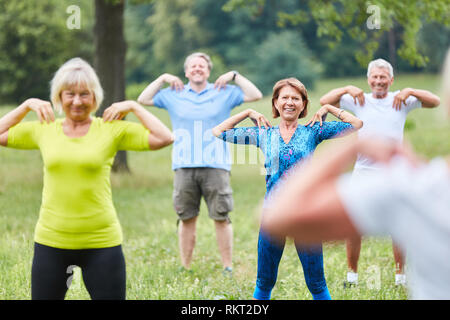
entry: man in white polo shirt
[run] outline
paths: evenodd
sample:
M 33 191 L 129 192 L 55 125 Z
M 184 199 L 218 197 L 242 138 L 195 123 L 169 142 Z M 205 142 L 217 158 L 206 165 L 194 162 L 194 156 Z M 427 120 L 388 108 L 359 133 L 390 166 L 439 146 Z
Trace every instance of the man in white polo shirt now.
M 417 108 L 432 108 L 438 106 L 440 101 L 437 96 L 428 91 L 410 88 L 406 88 L 400 91 L 390 92 L 389 90 L 394 80 L 393 69 L 390 63 L 382 59 L 378 59 L 369 63 L 367 72 L 368 82 L 371 92 L 366 94 L 362 89 L 351 85 L 333 90 L 324 95 L 320 100 L 321 105 L 329 104 L 340 107 L 353 113 L 364 122 L 364 126 L 358 132 L 359 138 L 369 138 L 373 137 L 391 139 L 400 143 L 403 139 L 403 131 L 406 118 L 409 112 Z M 344 284 L 346 286 L 357 285 L 358 281 L 357 269 L 361 246 L 361 237 L 357 236 L 347 240 L 346 245 L 348 269 L 347 280 Z M 380 166 L 359 154 L 352 173 L 355 179 L 376 173 Z M 404 256 L 394 243 L 393 248 L 396 270 L 396 285 L 405 285 L 406 279 L 404 273 Z

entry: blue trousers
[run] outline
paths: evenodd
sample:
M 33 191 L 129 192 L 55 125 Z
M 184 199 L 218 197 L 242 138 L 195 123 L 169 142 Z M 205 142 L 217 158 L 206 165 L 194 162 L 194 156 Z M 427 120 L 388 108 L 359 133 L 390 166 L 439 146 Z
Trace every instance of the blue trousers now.
M 285 244 L 285 239 L 279 240 L 275 240 L 260 230 L 258 244 L 258 265 L 256 285 L 255 291 L 253 296 L 255 299 L 262 300 L 270 299 L 272 289 L 276 283 L 279 263 L 281 259 Z M 303 268 L 306 284 L 313 297 L 314 300 L 330 300 L 331 298 L 326 283 L 323 266 L 323 256 L 321 244 L 305 247 L 296 243 L 296 249 Z

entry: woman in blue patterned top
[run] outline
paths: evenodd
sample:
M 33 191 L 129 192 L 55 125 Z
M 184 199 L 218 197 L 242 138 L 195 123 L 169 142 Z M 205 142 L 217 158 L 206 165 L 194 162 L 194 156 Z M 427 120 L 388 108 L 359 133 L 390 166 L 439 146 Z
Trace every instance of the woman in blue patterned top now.
M 228 142 L 239 144 L 253 144 L 260 148 L 265 156 L 266 180 L 266 187 L 265 204 L 271 196 L 292 167 L 311 156 L 318 144 L 324 140 L 346 135 L 362 127 L 362 121 L 351 114 L 343 110 L 330 105 L 323 105 L 305 125 L 298 124 L 298 118 L 303 118 L 307 115 L 308 99 L 306 88 L 300 81 L 294 78 L 289 78 L 278 81 L 273 88 L 272 111 L 274 118 L 281 117 L 279 126 L 272 127 L 267 119 L 261 114 L 251 109 L 246 110 L 229 118 L 213 129 L 214 135 Z M 253 299 L 270 299 L 271 292 L 276 282 L 278 267 L 284 249 L 285 239 L 273 239 L 260 230 L 258 245 L 258 266 L 256 286 Z M 322 244 L 304 246 L 296 243 L 297 252 L 303 267 L 306 284 L 315 300 L 324 299 L 331 299 L 326 283 L 323 268 Z M 251 119 L 257 126 L 233 128 L 247 117 Z M 342 121 L 325 122 L 325 117 L 329 112 Z

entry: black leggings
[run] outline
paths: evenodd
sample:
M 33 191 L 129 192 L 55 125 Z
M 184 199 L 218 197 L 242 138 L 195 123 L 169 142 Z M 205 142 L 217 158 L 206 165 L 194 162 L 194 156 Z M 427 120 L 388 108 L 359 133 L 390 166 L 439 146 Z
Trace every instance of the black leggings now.
M 119 299 L 124 300 L 126 291 L 126 274 L 125 261 L 121 246 L 106 248 L 74 250 L 59 249 L 35 243 L 34 256 L 32 266 L 31 289 L 31 295 L 33 300 L 51 299 L 52 300 L 60 300 L 64 299 L 73 275 L 73 269 L 76 265 L 81 268 L 84 283 L 92 299 L 108 299 L 106 300 Z

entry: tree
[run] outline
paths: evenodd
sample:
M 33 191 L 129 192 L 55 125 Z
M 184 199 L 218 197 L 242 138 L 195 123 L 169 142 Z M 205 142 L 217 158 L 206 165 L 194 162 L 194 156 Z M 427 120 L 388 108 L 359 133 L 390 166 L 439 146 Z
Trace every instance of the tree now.
M 27 98 L 36 97 L 49 100 L 49 83 L 54 73 L 62 63 L 74 56 L 80 56 L 90 61 L 92 54 L 91 47 L 85 44 L 90 42 L 90 33 L 85 26 L 90 14 L 89 0 L 78 1 L 78 3 L 87 19 L 83 20 L 83 27 L 79 29 L 69 29 L 65 23 L 69 16 L 66 10 L 68 5 L 58 0 L 42 0 L 16 1 L 0 0 L 0 99 L 1 103 L 10 103 L 17 104 Z
M 319 63 L 313 59 L 313 54 L 305 44 L 300 34 L 289 30 L 285 30 L 276 33 L 274 32 L 269 33 L 266 39 L 256 48 L 254 58 L 249 62 L 250 74 L 255 83 L 262 92 L 266 94 L 270 94 L 274 84 L 281 79 L 289 77 L 294 77 L 299 79 L 308 89 L 312 89 L 315 81 L 318 77 L 321 70 Z
M 405 0 L 401 1 L 381 0 L 373 0 L 369 2 L 365 0 L 304 0 L 300 2 L 303 8 L 294 12 L 282 11 L 278 12 L 280 26 L 295 25 L 301 25 L 313 19 L 317 24 L 317 36 L 326 37 L 331 48 L 342 41 L 345 32 L 360 43 L 360 48 L 355 53 L 356 60 L 362 65 L 366 65 L 371 60 L 379 45 L 379 41 L 382 34 L 390 30 L 396 22 L 402 29 L 400 47 L 396 50 L 399 56 L 409 61 L 411 65 L 423 66 L 428 62 L 428 58 L 418 49 L 416 35 L 422 26 L 424 21 L 429 22 L 436 22 L 450 27 L 448 16 L 450 9 L 450 2 L 446 0 Z M 249 8 L 256 15 L 261 14 L 267 7 L 272 5 L 272 0 L 228 0 L 223 9 L 230 11 L 244 7 Z
M 210 31 L 200 28 L 198 19 L 193 10 L 195 0 L 165 0 L 163 1 L 155 1 L 154 6 L 154 12 L 147 20 L 152 29 L 151 36 L 153 44 L 153 56 L 155 61 L 161 66 L 165 72 L 182 76 L 183 72 L 182 58 L 205 45 L 210 37 Z
M 95 54 L 94 64 L 104 91 L 104 97 L 103 105 L 97 110 L 97 116 L 101 116 L 106 107 L 117 101 L 121 101 L 125 99 L 125 63 L 126 45 L 124 35 L 123 17 L 124 15 L 124 0 L 95 0 L 95 21 L 94 32 Z M 112 169 L 115 171 L 129 171 L 127 160 L 127 155 L 125 151 L 119 151 L 116 156 Z
M 105 108 L 109 106 L 112 102 L 120 101 L 125 99 L 125 57 L 127 48 L 124 33 L 124 18 L 125 0 L 95 0 L 95 24 L 94 28 L 95 56 L 94 64 L 96 68 L 105 93 L 105 98 L 103 104 L 97 112 L 98 117 L 102 114 Z M 119 151 L 116 156 L 112 169 L 115 171 L 124 171 L 129 172 L 129 168 L 127 162 L 127 155 L 125 151 Z M 142 3 L 151 2 L 151 0 L 134 0 L 133 3 Z

